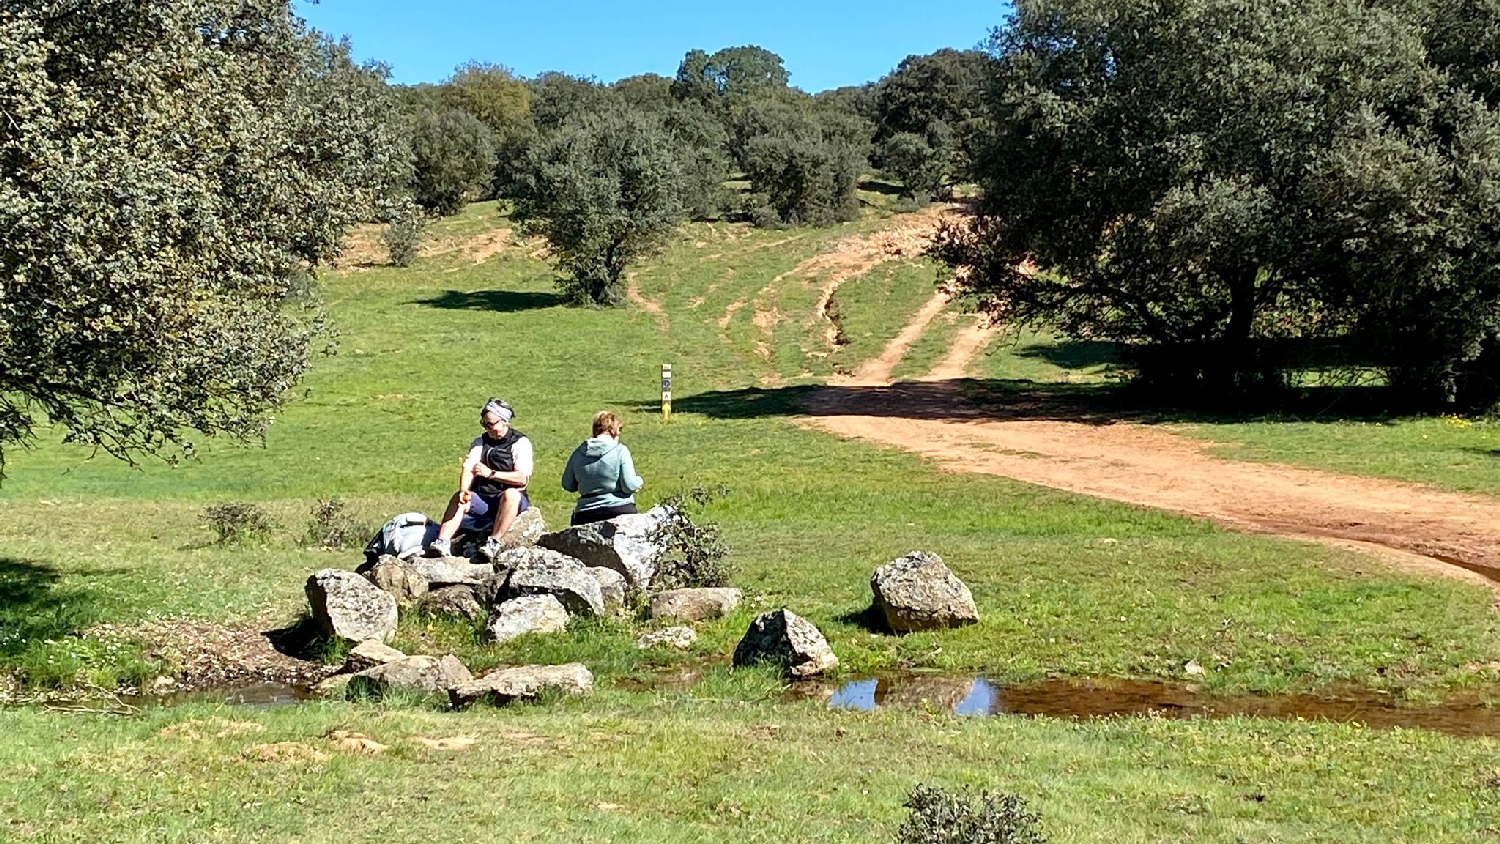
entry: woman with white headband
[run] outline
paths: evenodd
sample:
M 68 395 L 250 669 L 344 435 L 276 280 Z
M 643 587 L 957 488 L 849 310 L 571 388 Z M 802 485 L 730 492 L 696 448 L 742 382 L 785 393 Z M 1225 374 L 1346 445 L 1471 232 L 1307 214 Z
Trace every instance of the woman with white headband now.
M 507 402 L 491 398 L 481 409 L 480 419 L 484 432 L 472 444 L 461 470 L 459 491 L 451 498 L 437 537 L 428 548 L 428 556 L 451 556 L 451 540 L 462 524 L 481 530 L 488 528 L 490 535 L 479 554 L 492 561 L 500 549 L 500 538 L 530 505 L 526 492 L 526 486 L 533 471 L 533 450 L 531 442 L 524 434 L 510 426 L 515 411 Z

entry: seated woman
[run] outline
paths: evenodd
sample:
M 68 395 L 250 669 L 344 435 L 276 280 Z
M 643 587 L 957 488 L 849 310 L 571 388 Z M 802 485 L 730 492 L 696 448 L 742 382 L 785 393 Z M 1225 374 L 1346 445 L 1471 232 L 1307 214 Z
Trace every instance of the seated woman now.
M 593 437 L 580 444 L 571 455 L 562 476 L 562 486 L 566 491 L 578 493 L 580 497 L 572 516 L 571 525 L 579 525 L 606 520 L 621 515 L 638 513 L 633 494 L 643 486 L 643 479 L 635 473 L 631 453 L 618 439 L 623 426 L 617 415 L 607 411 L 601 411 L 593 417 Z
M 462 466 L 458 492 L 451 498 L 437 537 L 427 549 L 430 556 L 451 556 L 451 541 L 466 520 L 470 529 L 488 527 L 490 535 L 480 552 L 481 557 L 493 559 L 500 549 L 500 538 L 512 525 L 519 514 L 530 507 L 525 489 L 533 470 L 533 449 L 530 440 L 521 432 L 509 426 L 514 413 L 509 403 L 491 398 L 481 410 L 480 417 L 484 433 L 474 440 Z

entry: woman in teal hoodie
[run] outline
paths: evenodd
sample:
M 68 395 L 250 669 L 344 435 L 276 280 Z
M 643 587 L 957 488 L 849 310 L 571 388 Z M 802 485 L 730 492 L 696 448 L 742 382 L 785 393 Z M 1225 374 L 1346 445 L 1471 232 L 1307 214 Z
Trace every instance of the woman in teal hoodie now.
M 580 444 L 571 455 L 562 476 L 562 486 L 566 491 L 578 493 L 580 497 L 572 516 L 571 525 L 579 525 L 606 520 L 621 515 L 638 513 L 633 494 L 643 486 L 643 480 L 635 471 L 629 449 L 618 440 L 623 423 L 610 411 L 601 411 L 593 417 L 593 437 Z

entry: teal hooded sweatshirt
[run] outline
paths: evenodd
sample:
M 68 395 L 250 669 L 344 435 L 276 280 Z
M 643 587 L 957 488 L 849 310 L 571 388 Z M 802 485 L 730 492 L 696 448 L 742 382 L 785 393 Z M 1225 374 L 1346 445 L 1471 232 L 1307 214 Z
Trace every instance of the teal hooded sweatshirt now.
M 629 448 L 607 435 L 588 439 L 579 445 L 569 458 L 562 476 L 562 486 L 566 491 L 579 493 L 580 497 L 574 512 L 603 507 L 619 506 L 635 502 L 633 494 L 643 486 L 643 480 L 635 471 Z

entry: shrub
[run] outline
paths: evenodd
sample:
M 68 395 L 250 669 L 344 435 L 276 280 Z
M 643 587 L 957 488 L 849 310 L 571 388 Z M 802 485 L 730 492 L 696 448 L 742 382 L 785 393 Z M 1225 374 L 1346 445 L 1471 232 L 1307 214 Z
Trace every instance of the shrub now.
M 951 793 L 937 786 L 917 785 L 904 804 L 911 812 L 898 831 L 897 844 L 1045 844 L 1046 839 L 1039 829 L 1040 817 L 1027 809 L 1024 799 L 1015 794 L 982 792 L 976 801 L 966 793 Z
M 215 543 L 222 545 L 237 545 L 253 539 L 264 541 L 275 527 L 268 515 L 258 506 L 249 502 L 232 501 L 206 507 L 201 518 L 215 534 Z
M 414 210 L 394 219 L 388 224 L 382 236 L 383 242 L 387 250 L 389 263 L 397 267 L 409 267 L 417 257 L 426 221 L 419 213 Z
M 306 544 L 329 549 L 344 549 L 362 546 L 366 539 L 374 530 L 363 524 L 347 508 L 346 502 L 336 496 L 316 504 L 310 511 L 311 518 L 305 540 Z
M 652 535 L 652 540 L 664 548 L 653 583 L 656 588 L 665 589 L 724 586 L 728 584 L 730 571 L 725 561 L 731 551 L 722 540 L 717 524 L 697 521 L 691 512 L 728 493 L 724 486 L 712 491 L 696 486 L 688 492 L 671 495 L 661 503 L 673 513 Z

